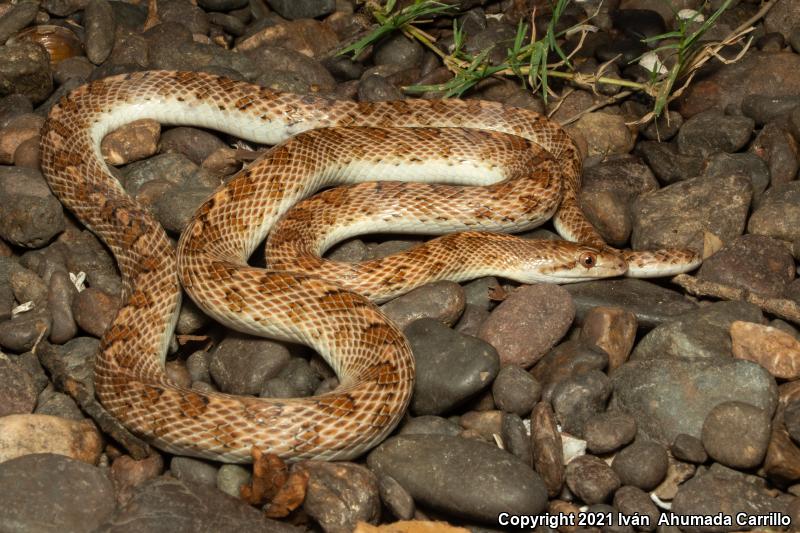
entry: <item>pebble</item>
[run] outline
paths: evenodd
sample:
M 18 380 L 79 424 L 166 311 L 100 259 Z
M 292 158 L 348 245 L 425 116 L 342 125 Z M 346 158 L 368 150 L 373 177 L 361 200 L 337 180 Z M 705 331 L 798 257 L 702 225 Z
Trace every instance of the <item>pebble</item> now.
M 708 455 L 701 440 L 691 435 L 685 434 L 678 434 L 675 438 L 670 448 L 672 454 L 677 460 L 698 464 L 705 463 L 708 459 Z
M 163 457 L 159 453 L 155 453 L 141 460 L 136 460 L 127 455 L 122 455 L 115 459 L 112 464 L 109 471 L 109 476 L 114 485 L 114 487 L 118 504 L 124 506 L 132 498 L 134 490 L 143 483 L 160 475 L 164 469 Z
M 660 484 L 666 476 L 668 467 L 667 452 L 664 446 L 656 442 L 643 440 L 638 440 L 624 448 L 614 456 L 611 467 L 618 475 L 622 484 L 635 486 L 646 491 L 652 490 Z
M 627 154 L 633 149 L 635 142 L 635 136 L 625 123 L 625 119 L 621 115 L 600 111 L 585 114 L 573 125 L 569 125 L 564 129 L 569 133 L 578 132 L 588 142 L 588 156 L 605 156 L 611 154 Z
M 639 435 L 655 440 L 665 445 L 670 445 L 678 434 L 685 433 L 700 438 L 704 420 L 713 407 L 726 401 L 744 401 L 772 413 L 777 401 L 777 391 L 774 379 L 761 367 L 748 361 L 726 359 L 699 359 L 689 360 L 672 358 L 628 362 L 617 370 L 612 377 L 614 389 L 610 408 L 629 413 L 636 419 Z
M 21 364 L 5 355 L 0 355 L 0 382 L 4 383 L 0 391 L 0 419 L 6 415 L 31 413 L 36 405 L 37 393 L 33 379 L 29 373 Z
M 795 95 L 791 94 L 776 96 L 769 96 L 757 94 L 751 94 L 746 96 L 742 99 L 741 106 L 742 113 L 746 116 L 752 118 L 757 126 L 762 126 L 776 119 L 780 119 L 786 117 L 792 110 L 800 105 L 800 95 Z
M 332 75 L 320 62 L 297 51 L 279 46 L 269 46 L 263 45 L 254 49 L 245 51 L 245 55 L 258 65 L 261 74 L 276 71 L 285 71 L 295 73 L 308 84 L 310 88 L 315 89 L 320 93 L 330 93 L 336 89 L 336 83 Z
M 531 414 L 530 425 L 531 451 L 534 470 L 541 476 L 550 497 L 554 497 L 560 493 L 565 481 L 565 461 L 562 444 L 562 437 L 557 424 L 555 414 L 549 404 L 545 402 L 539 402 L 534 408 Z
M 560 286 L 551 284 L 537 284 L 521 287 L 511 293 L 491 314 L 481 327 L 479 337 L 495 347 L 499 353 L 501 366 L 513 364 L 524 368 L 532 365 L 546 354 L 564 335 L 572 323 L 575 315 L 575 307 L 568 292 Z
M 736 321 L 731 324 L 730 332 L 733 356 L 739 359 L 749 360 L 758 364 L 767 370 L 773 376 L 780 379 L 794 380 L 800 378 L 800 341 L 793 335 L 777 328 L 751 322 L 741 321 Z
M 368 467 L 379 476 L 389 475 L 396 479 L 419 504 L 454 516 L 489 524 L 496 524 L 497 516 L 500 512 L 519 514 L 538 514 L 547 507 L 547 492 L 541 478 L 523 462 L 509 453 L 491 445 L 473 440 L 441 435 L 403 435 L 386 440 L 367 456 Z M 475 490 L 463 490 L 468 486 Z
M 655 531 L 661 512 L 651 499 L 648 493 L 637 487 L 625 485 L 619 488 L 615 493 L 613 499 L 613 505 L 622 515 L 632 516 L 636 515 L 645 516 L 649 519 L 649 526 L 642 525 L 635 528 L 640 531 Z
M 23 2 L 14 5 L 0 17 L 0 44 L 4 44 L 12 36 L 33 22 L 38 12 L 38 6 L 32 2 Z
M 462 414 L 458 419 L 459 423 L 466 431 L 462 433 L 462 437 L 466 432 L 470 437 L 479 438 L 486 442 L 495 442 L 495 439 L 501 434 L 504 415 L 503 411 L 489 409 L 479 411 L 473 410 Z
M 794 181 L 789 183 L 779 184 L 771 188 L 762 196 L 761 200 L 754 210 L 749 219 L 747 229 L 749 233 L 764 235 L 791 242 L 800 239 L 800 182 Z
M 787 403 L 783 414 L 784 424 L 789 435 L 795 443 L 800 443 L 800 400 L 794 400 Z
M 757 467 L 763 461 L 769 442 L 772 424 L 771 413 L 749 404 L 738 401 L 730 401 L 718 404 L 711 410 L 705 420 L 702 430 L 702 443 L 711 458 L 731 468 L 746 469 Z
M 201 129 L 189 127 L 177 127 L 166 130 L 160 138 L 159 147 L 160 153 L 178 153 L 185 156 L 196 165 L 200 165 L 209 156 L 215 151 L 228 146 L 218 138 L 218 136 Z
M 302 468 L 308 472 L 309 476 L 305 499 L 303 503 L 303 510 L 321 525 L 324 531 L 337 532 L 352 532 L 359 522 L 377 523 L 381 510 L 377 476 L 373 472 L 361 465 L 346 462 L 332 463 L 317 461 L 308 461 L 303 463 Z
M 33 113 L 28 113 L 17 116 L 11 119 L 7 125 L 0 132 L 0 163 L 5 164 L 11 164 L 14 162 L 16 153 L 20 146 L 27 141 L 34 139 L 40 143 L 40 132 L 44 122 L 43 117 Z
M 529 414 L 540 398 L 542 386 L 532 375 L 521 368 L 516 366 L 507 366 L 500 369 L 492 385 L 492 394 L 494 401 L 498 408 L 506 412 L 522 416 Z
M 430 318 L 435 319 L 449 326 L 454 324 L 462 314 L 465 303 L 464 291 L 459 284 L 448 281 L 438 281 L 417 288 L 380 306 L 382 311 L 400 328 L 404 329 L 413 322 L 422 318 Z
M 490 311 L 495 306 L 496 302 L 493 298 L 492 295 L 502 291 L 501 285 L 495 277 L 490 276 L 473 280 L 463 286 L 466 304 L 486 311 Z
M 553 390 L 551 400 L 556 415 L 564 431 L 581 438 L 584 436 L 584 427 L 588 419 L 597 414 L 604 411 L 608 400 L 611 394 L 611 384 L 607 375 L 598 370 L 589 370 L 560 382 Z
M 119 300 L 99 289 L 92 287 L 87 287 L 86 289 L 78 293 L 73 300 L 72 311 L 75 321 L 82 330 L 95 337 L 100 338 L 111 323 L 116 314 L 120 304 Z
M 621 308 L 599 306 L 589 310 L 583 319 L 580 337 L 586 344 L 596 346 L 608 354 L 608 368 L 611 372 L 622 365 L 627 359 L 635 342 L 638 324 L 635 315 L 629 311 Z
M 189 483 L 211 486 L 216 486 L 216 482 L 218 471 L 218 467 L 201 460 L 188 457 L 174 456 L 170 462 L 170 473 L 176 478 Z
M 770 171 L 772 184 L 789 182 L 795 179 L 800 165 L 798 158 L 798 143 L 785 125 L 774 122 L 764 126 L 751 144 L 749 150 L 767 162 Z
M 217 472 L 216 485 L 219 490 L 235 498 L 239 498 L 241 493 L 241 487 L 251 482 L 252 476 L 250 470 L 241 466 L 233 464 L 222 464 Z
M 44 453 L 23 456 L 0 463 L 0 519 L 0 523 L 10 527 L 9 531 L 63 532 L 68 531 L 94 531 L 113 513 L 115 508 L 114 489 L 104 470 L 61 455 Z
M 49 56 L 42 46 L 27 42 L 22 42 L 0 47 L 0 78 L 4 79 L 0 90 L 0 97 L 11 93 L 22 94 L 28 98 L 35 104 L 45 101 L 52 91 L 53 86 Z
M 276 395 L 264 394 L 270 389 L 270 385 L 278 385 L 276 388 L 285 391 L 284 397 L 304 397 L 312 395 L 322 382 L 322 377 L 309 365 L 308 361 L 302 358 L 297 357 L 289 360 L 281 369 L 277 376 L 268 380 L 259 395 L 262 397 L 280 397 Z M 275 382 L 281 382 L 279 385 Z
M 129 123 L 106 135 L 101 144 L 101 151 L 106 162 L 112 165 L 122 165 L 147 158 L 153 155 L 157 151 L 161 127 L 158 122 L 148 119 L 144 119 Z
M 637 144 L 637 152 L 640 153 L 660 182 L 667 185 L 699 176 L 703 168 L 704 158 L 700 156 L 685 155 L 678 153 L 676 144 L 672 143 L 649 141 L 644 141 Z
M 457 436 L 461 431 L 460 426 L 452 421 L 442 417 L 429 415 L 409 418 L 403 423 L 399 430 L 398 434 L 407 435 L 426 435 L 430 434 L 437 435 Z
M 111 4 L 106 0 L 89 0 L 84 12 L 85 44 L 87 58 L 96 65 L 103 63 L 109 56 L 114 45 L 115 33 L 115 22 Z
M 532 450 L 531 441 L 524 423 L 522 419 L 517 415 L 512 413 L 504 413 L 502 417 L 500 436 L 503 448 L 520 459 L 529 466 L 532 466 Z
M 19 353 L 31 350 L 39 339 L 45 338 L 49 335 L 52 321 L 50 314 L 46 309 L 36 309 L 23 313 L 12 319 L 0 323 L 0 346 L 14 352 Z
M 22 456 L 33 454 L 59 454 L 90 464 L 96 464 L 102 451 L 103 441 L 101 435 L 92 422 L 85 420 L 77 421 L 41 414 L 13 414 L 0 418 L 0 463 Z
M 776 5 L 767 15 L 764 22 L 765 30 L 769 32 L 778 32 L 787 37 L 797 25 L 800 20 L 800 7 L 792 2 L 783 0 L 776 3 Z
M 199 0 L 197 5 L 208 11 L 218 11 L 227 12 L 243 8 L 248 4 L 247 0 Z
M 208 324 L 211 320 L 197 306 L 190 298 L 184 298 L 181 306 L 175 330 L 178 335 L 190 335 L 196 333 Z
M 46 389 L 40 394 L 34 414 L 48 415 L 76 421 L 81 421 L 85 418 L 83 413 L 72 398 L 66 394 L 50 391 Z
M 701 174 L 706 178 L 719 178 L 736 175 L 744 177 L 750 181 L 752 187 L 754 202 L 758 202 L 770 182 L 770 170 L 764 160 L 750 152 L 730 154 L 721 152 L 710 156 L 705 161 L 705 168 Z
M 725 514 L 734 510 L 750 516 L 755 515 L 765 515 L 771 512 L 785 512 L 785 504 L 779 499 L 773 497 L 765 488 L 739 477 L 726 477 L 707 473 L 703 475 L 698 475 L 681 485 L 672 503 L 671 511 L 677 515 L 691 516 Z M 708 531 L 707 527 L 687 526 L 680 529 L 687 533 L 700 533 Z M 741 531 L 741 526 L 724 527 L 725 531 Z
M 415 513 L 415 504 L 413 499 L 409 493 L 392 477 L 388 475 L 383 475 L 378 480 L 378 485 L 380 497 L 383 503 L 390 511 L 395 518 L 402 520 L 409 520 L 413 518 Z
M 401 33 L 396 33 L 383 40 L 376 44 L 373 53 L 373 61 L 375 65 L 398 65 L 404 69 L 418 67 L 421 65 L 424 55 L 424 50 L 422 46 L 418 41 L 409 39 Z
M 667 30 L 664 19 L 658 12 L 646 9 L 617 9 L 612 14 L 612 20 L 614 27 L 623 32 L 628 36 L 635 39 L 644 39 L 654 37 L 665 33 Z
M 679 152 L 686 155 L 692 155 L 706 157 L 717 152 L 724 152 L 733 153 L 744 147 L 751 137 L 755 124 L 751 118 L 742 116 L 728 116 L 716 111 L 711 110 L 693 116 L 684 123 L 677 136 L 677 144 Z
M 467 303 L 461 316 L 454 326 L 455 330 L 463 334 L 473 336 L 478 336 L 481 327 L 490 314 L 490 312 L 479 307 Z
M 0 97 L 0 129 L 7 127 L 16 117 L 33 112 L 33 107 L 29 98 L 24 95 L 15 93 L 9 95 Z
M 659 358 L 673 358 L 723 360 L 730 360 L 732 346 L 729 332 L 734 321 L 741 320 L 753 322 L 762 322 L 762 313 L 755 305 L 739 301 L 721 301 L 699 308 L 654 329 L 642 338 L 631 355 L 631 360 L 639 360 Z
M 34 169 L 11 167 L 0 167 L 0 238 L 12 244 L 27 248 L 39 248 L 43 246 L 64 229 L 65 225 L 64 213 L 61 205 L 50 190 L 41 173 Z
M 700 177 L 679 182 L 639 198 L 633 209 L 633 229 L 631 239 L 633 249 L 688 248 L 702 250 L 706 231 L 725 242 L 743 233 L 752 195 L 750 181 L 737 175 L 717 179 Z
M 651 282 L 639 279 L 628 278 L 620 280 L 600 280 L 565 286 L 571 295 L 576 307 L 576 321 L 578 325 L 582 324 L 585 317 L 589 310 L 598 306 L 614 307 L 626 310 L 634 314 L 640 327 L 650 329 L 681 315 L 696 307 L 694 303 L 675 291 L 670 290 Z
M 679 131 L 684 121 L 682 116 L 676 111 L 669 110 L 661 115 L 645 126 L 641 133 L 647 139 L 654 141 L 666 142 L 672 139 Z
M 447 327 L 437 320 L 428 318 L 415 321 L 404 329 L 404 333 L 411 347 L 416 364 L 416 380 L 411 405 L 412 412 L 417 415 L 437 415 L 445 413 L 466 399 L 475 395 L 489 385 L 498 374 L 500 366 L 498 354 L 492 346 L 481 340 L 457 332 Z
M 681 484 L 695 475 L 697 468 L 695 465 L 679 461 L 671 457 L 668 457 L 669 465 L 666 478 L 652 493 L 664 501 L 671 501 L 677 493 Z
M 52 317 L 52 325 L 50 333 L 50 341 L 56 344 L 62 344 L 75 336 L 78 328 L 72 312 L 72 304 L 78 292 L 66 272 L 60 270 L 53 272 L 50 279 L 47 305 Z
M 308 19 L 300 19 L 280 23 L 266 27 L 251 35 L 244 36 L 236 45 L 236 51 L 245 52 L 264 46 L 278 46 L 299 52 L 306 56 L 317 59 L 327 56 L 338 44 L 338 37 L 333 29 L 319 21 Z
M 569 488 L 580 500 L 589 505 L 608 501 L 616 490 L 620 487 L 620 480 L 616 472 L 600 458 L 590 455 L 582 455 L 572 460 L 566 467 L 566 483 Z
M 334 11 L 337 3 L 333 0 L 267 0 L 268 5 L 284 18 L 292 20 L 298 19 L 315 18 L 330 14 Z
M 530 372 L 543 386 L 542 397 L 545 401 L 551 401 L 554 390 L 559 384 L 590 370 L 601 370 L 607 367 L 608 359 L 607 354 L 601 350 L 576 339 L 570 339 L 557 346 L 537 363 Z
M 89 337 L 77 337 L 62 345 L 53 347 L 56 353 L 65 364 L 65 369 L 69 377 L 80 382 L 89 390 L 93 390 L 94 365 L 94 361 L 99 349 L 100 343 L 97 339 Z
M 119 294 L 121 290 L 121 279 L 116 269 L 116 262 L 94 235 L 88 231 L 80 232 L 66 232 L 60 236 L 59 240 L 66 244 L 66 262 L 67 270 L 74 273 L 85 272 L 88 280 L 92 287 L 102 290 L 108 294 Z
M 594 454 L 606 454 L 617 450 L 633 441 L 636 435 L 637 427 L 635 418 L 627 413 L 609 411 L 594 415 L 586 421 L 583 431 L 583 436 L 586 441 L 587 449 Z
M 127 504 L 118 508 L 112 517 L 105 524 L 103 530 L 112 533 L 130 533 L 160 529 L 166 531 L 268 531 L 278 533 L 300 533 L 301 529 L 285 523 L 270 520 L 264 517 L 263 512 L 252 507 L 239 499 L 228 496 L 215 488 L 183 481 L 167 476 L 160 476 L 143 483 L 135 490 L 133 496 Z
M 375 74 L 367 75 L 366 72 L 359 83 L 358 92 L 358 100 L 362 102 L 374 102 L 403 100 L 403 93 L 385 77 Z
M 797 54 L 750 51 L 741 60 L 734 63 L 723 65 L 712 74 L 690 85 L 680 100 L 678 110 L 685 118 L 712 109 L 734 113 L 740 111 L 743 99 L 749 95 L 758 95 L 769 97 L 796 94 L 800 93 L 800 58 Z M 781 83 L 774 83 L 776 73 L 780 73 Z
M 237 333 L 231 333 L 221 342 L 211 354 L 210 358 L 209 371 L 215 382 L 223 392 L 234 394 L 258 394 L 267 380 L 277 375 L 290 359 L 289 350 L 278 342 Z

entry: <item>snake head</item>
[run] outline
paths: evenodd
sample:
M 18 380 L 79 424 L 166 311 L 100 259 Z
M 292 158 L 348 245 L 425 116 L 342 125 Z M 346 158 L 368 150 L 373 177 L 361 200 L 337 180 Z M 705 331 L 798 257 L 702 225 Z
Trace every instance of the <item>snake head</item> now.
M 619 252 L 610 248 L 603 248 L 582 244 L 563 241 L 551 241 L 539 241 L 534 245 L 538 252 L 536 258 L 532 258 L 528 271 L 533 281 L 556 283 L 571 283 L 625 275 L 628 265 L 623 255 Z

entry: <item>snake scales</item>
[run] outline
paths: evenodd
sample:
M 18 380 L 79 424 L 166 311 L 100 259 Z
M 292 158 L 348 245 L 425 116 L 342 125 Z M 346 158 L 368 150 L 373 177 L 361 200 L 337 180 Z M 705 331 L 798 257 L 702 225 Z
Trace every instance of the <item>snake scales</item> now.
M 290 459 L 340 459 L 354 457 L 382 440 L 396 425 L 409 402 L 414 380 L 414 361 L 402 333 L 369 300 L 385 300 L 424 283 L 443 278 L 461 280 L 493 273 L 528 283 L 538 280 L 565 282 L 619 275 L 666 275 L 694 268 L 699 260 L 688 251 L 622 252 L 609 248 L 583 216 L 576 199 L 582 163 L 575 145 L 559 127 L 538 114 L 489 102 L 421 100 L 372 103 L 357 103 L 275 93 L 261 87 L 201 73 L 154 71 L 133 73 L 92 82 L 61 99 L 48 116 L 42 139 L 42 169 L 53 191 L 75 215 L 107 243 L 117 260 L 123 279 L 123 305 L 103 337 L 95 369 L 96 393 L 104 407 L 133 431 L 167 452 L 233 462 L 249 462 L 252 447 Z M 125 123 L 145 118 L 215 129 L 259 143 L 279 145 L 237 175 L 201 207 L 180 240 L 177 260 L 169 238 L 149 213 L 126 194 L 103 161 L 99 146 L 105 134 Z M 319 352 L 339 375 L 340 387 L 325 395 L 296 399 L 263 399 L 204 392 L 180 387 L 166 378 L 162 365 L 182 296 L 179 281 L 204 311 L 234 329 L 307 344 Z M 390 231 L 449 234 L 382 261 L 347 264 L 320 259 L 320 253 L 337 241 L 362 231 Z M 531 241 L 475 230 L 524 230 L 552 218 L 558 231 L 570 241 Z M 248 256 L 276 224 L 267 244 L 268 270 L 247 266 Z M 281 219 L 291 206 L 322 187 L 347 183 L 301 203 Z M 395 180 L 437 181 L 441 183 L 399 183 Z

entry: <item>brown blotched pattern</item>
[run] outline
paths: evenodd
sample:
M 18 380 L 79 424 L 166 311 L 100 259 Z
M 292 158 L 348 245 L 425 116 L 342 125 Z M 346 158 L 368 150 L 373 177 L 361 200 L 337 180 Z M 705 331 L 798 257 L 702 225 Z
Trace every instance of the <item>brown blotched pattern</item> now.
M 312 257 L 345 233 L 393 222 L 430 224 L 444 232 L 473 228 L 521 229 L 536 225 L 555 213 L 556 225 L 572 239 L 596 245 L 530 243 L 524 252 L 540 258 L 526 264 L 543 275 L 599 277 L 620 274 L 627 268 L 618 252 L 608 248 L 583 217 L 576 202 L 581 162 L 577 149 L 560 128 L 537 114 L 488 102 L 423 100 L 361 104 L 274 93 L 261 87 L 201 73 L 156 71 L 134 73 L 96 81 L 71 93 L 52 109 L 42 136 L 42 166 L 50 186 L 66 206 L 107 243 L 117 259 L 124 283 L 124 304 L 102 340 L 95 372 L 96 392 L 105 407 L 132 430 L 166 451 L 232 462 L 249 462 L 252 445 L 288 459 L 340 459 L 354 457 L 379 442 L 394 428 L 406 408 L 413 386 L 415 364 L 402 333 L 365 297 L 347 289 L 359 286 L 346 271 L 341 282 L 324 281 Z M 276 144 L 295 136 L 240 173 L 201 208 L 182 237 L 178 262 L 164 230 L 122 190 L 100 157 L 99 144 L 105 134 L 119 125 L 143 118 L 218 129 L 256 142 Z M 164 376 L 163 358 L 180 302 L 178 276 L 186 289 L 205 311 L 234 329 L 305 343 L 324 356 L 340 377 L 341 387 L 330 394 L 304 399 L 261 399 L 200 392 L 179 387 Z M 495 261 L 493 273 L 508 275 L 510 257 L 519 256 L 516 238 L 472 232 L 446 237 L 409 254 L 404 261 L 361 265 L 369 296 L 380 299 L 415 286 L 424 274 L 431 280 L 462 275 L 452 262 Z M 251 268 L 245 264 L 248 256 L 290 206 L 328 184 L 364 181 L 373 173 L 378 180 L 394 179 L 416 169 L 439 176 L 485 174 L 498 183 L 474 191 L 447 185 L 377 183 L 326 192 L 314 205 L 300 206 L 270 243 L 270 262 L 287 270 Z M 377 201 L 388 196 L 415 201 L 405 212 L 378 206 Z M 334 210 L 351 206 L 364 212 L 361 220 Z M 457 206 L 466 206 L 465 220 L 455 221 Z M 338 233 L 325 227 L 333 221 L 345 223 Z M 298 252 L 297 265 L 285 255 Z M 451 128 L 477 128 L 485 133 Z

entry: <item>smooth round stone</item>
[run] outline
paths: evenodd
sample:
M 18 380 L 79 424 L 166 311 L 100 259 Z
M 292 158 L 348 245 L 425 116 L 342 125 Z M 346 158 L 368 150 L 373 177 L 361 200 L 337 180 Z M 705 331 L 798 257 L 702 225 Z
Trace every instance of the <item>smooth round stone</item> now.
M 700 439 L 686 434 L 678 434 L 675 438 L 670 448 L 672 454 L 676 459 L 692 463 L 701 464 L 706 462 L 708 458 L 707 453 Z
M 267 0 L 268 5 L 284 18 L 291 20 L 314 18 L 323 16 L 332 13 L 336 6 L 335 0 Z
M 590 370 L 603 370 L 608 365 L 608 357 L 605 352 L 578 339 L 570 339 L 557 346 L 541 359 L 531 370 L 531 374 L 543 385 L 542 399 L 549 402 L 552 398 L 553 392 L 559 384 Z
M 290 359 L 290 354 L 284 346 L 274 341 L 252 337 L 241 334 L 230 334 L 220 343 L 211 355 L 209 370 L 212 377 L 221 390 L 233 394 L 258 394 L 267 380 L 277 375 Z
M 705 420 L 702 430 L 702 443 L 711 458 L 727 466 L 742 469 L 753 468 L 761 463 L 765 455 L 769 442 L 772 424 L 770 412 L 737 400 L 718 404 L 709 413 Z
M 39 170 L 5 166 L 0 168 L 0 237 L 9 243 L 26 248 L 41 248 L 56 235 L 65 229 L 65 219 L 61 205 L 52 193 Z
M 481 327 L 479 337 L 494 346 L 499 353 L 502 366 L 513 364 L 524 368 L 532 365 L 548 352 L 564 335 L 572 323 L 575 313 L 575 307 L 569 294 L 566 290 L 557 285 L 545 284 L 538 284 L 521 287 L 510 294 L 491 314 Z
M 606 412 L 595 415 L 588 419 L 584 427 L 583 436 L 587 443 L 587 448 L 591 453 L 602 454 L 614 451 L 631 442 L 635 438 L 637 428 L 635 419 L 629 414 L 617 412 Z
M 505 449 L 517 457 L 530 466 L 531 466 L 532 454 L 531 440 L 529 436 L 524 423 L 518 415 L 511 413 L 504 413 L 502 418 L 500 435 Z
M 241 494 L 241 487 L 251 482 L 252 476 L 250 470 L 241 466 L 232 464 L 223 464 L 217 472 L 216 485 L 219 490 L 235 498 L 239 498 Z
M 421 286 L 401 296 L 382 305 L 381 309 L 399 328 L 403 329 L 416 320 L 423 318 L 433 318 L 450 326 L 455 323 L 463 311 L 465 303 L 464 291 L 459 284 L 448 281 L 440 281 Z
M 494 446 L 474 440 L 438 435 L 403 435 L 386 441 L 370 453 L 367 459 L 368 466 L 380 476 L 389 475 L 396 479 L 418 503 L 450 515 L 489 524 L 496 524 L 497 515 L 502 512 L 517 514 L 538 514 L 547 507 L 547 491 L 540 477 L 528 466 L 513 455 Z
M 800 181 L 794 181 L 788 183 L 778 184 L 770 188 L 763 196 L 751 215 L 747 227 L 748 233 L 766 235 L 791 242 L 800 239 Z
M 566 467 L 566 483 L 570 490 L 585 503 L 590 505 L 607 501 L 620 486 L 620 480 L 616 472 L 601 459 L 590 455 L 582 455 L 572 460 Z
M 0 463 L 0 521 L 6 531 L 37 532 L 93 531 L 106 521 L 115 510 L 114 488 L 104 470 L 61 455 L 49 454 L 31 454 Z
M 382 501 L 394 516 L 400 520 L 409 520 L 414 517 L 415 507 L 414 501 L 410 494 L 391 476 L 386 475 L 379 478 L 379 493 Z
M 772 184 L 786 183 L 795 180 L 800 163 L 798 159 L 798 143 L 792 136 L 785 125 L 777 122 L 772 122 L 764 126 L 750 145 L 749 151 L 763 158 L 767 163 L 770 170 Z
M 744 97 L 741 104 L 743 114 L 753 119 L 757 126 L 762 126 L 776 119 L 780 119 L 786 117 L 792 110 L 800 105 L 800 95 L 768 96 L 757 94 L 751 94 Z
M 86 32 L 85 42 L 86 48 L 86 55 L 91 62 L 98 65 L 104 62 L 110 54 L 114 45 L 116 27 L 112 8 L 110 3 L 106 0 L 89 0 L 84 13 L 84 25 Z
M 792 440 L 796 443 L 800 443 L 800 401 L 796 400 L 787 403 L 784 412 L 784 423 L 788 433 Z
M 375 65 L 391 64 L 400 66 L 405 69 L 419 66 L 423 60 L 424 51 L 421 45 L 415 40 L 411 40 L 401 33 L 396 33 L 376 45 L 373 54 L 373 61 Z
M 160 144 L 160 151 L 163 153 L 179 153 L 184 155 L 191 161 L 197 165 L 199 165 L 212 153 L 216 150 L 228 146 L 215 135 L 204 130 L 188 127 L 176 127 L 166 131 L 161 135 Z
M 373 74 L 362 78 L 358 88 L 358 100 L 362 102 L 373 102 L 403 100 L 403 93 L 385 77 Z
M 499 371 L 499 359 L 494 348 L 482 340 L 456 332 L 435 319 L 421 319 L 410 324 L 404 331 L 413 352 L 416 364 L 416 379 L 414 393 L 411 402 L 411 410 L 418 415 L 434 415 L 446 412 L 466 399 L 475 395 L 490 384 Z
M 637 150 L 648 164 L 659 181 L 664 184 L 670 184 L 696 177 L 702 173 L 704 158 L 700 156 L 685 155 L 678 153 L 676 145 L 672 143 L 649 141 L 644 141 L 637 144 Z
M 704 420 L 714 406 L 727 401 L 744 401 L 772 413 L 777 403 L 777 387 L 774 379 L 766 370 L 754 363 L 742 360 L 729 360 L 706 360 L 658 359 L 644 361 L 628 362 L 617 370 L 612 377 L 614 388 L 611 407 L 629 413 L 636 419 L 640 436 L 645 436 L 669 446 L 678 434 L 684 433 L 700 438 Z
M 615 492 L 613 500 L 613 506 L 621 513 L 628 516 L 640 515 L 645 516 L 649 519 L 649 526 L 637 526 L 636 530 L 645 531 L 654 531 L 660 515 L 660 511 L 651 499 L 649 494 L 637 487 L 629 486 L 622 486 Z
M 664 480 L 668 467 L 668 458 L 666 448 L 657 442 L 640 440 L 626 447 L 616 454 L 611 465 L 612 469 L 617 473 L 623 485 L 632 485 L 644 490 L 651 490 Z
M 565 455 L 563 441 L 552 409 L 547 402 L 539 402 L 532 411 L 530 421 L 530 431 L 532 460 L 535 471 L 541 475 L 550 497 L 557 496 L 561 491 L 564 483 L 565 473 Z
M 498 408 L 506 412 L 523 416 L 529 413 L 540 399 L 542 386 L 531 374 L 516 366 L 508 366 L 500 369 L 492 385 L 492 393 L 494 401 Z

